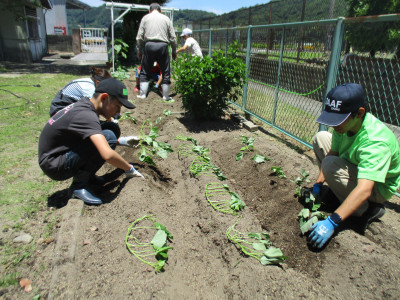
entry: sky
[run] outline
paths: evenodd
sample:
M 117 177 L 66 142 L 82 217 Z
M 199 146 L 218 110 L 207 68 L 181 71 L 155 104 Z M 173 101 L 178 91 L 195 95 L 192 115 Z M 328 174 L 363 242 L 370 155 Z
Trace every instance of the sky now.
M 172 0 L 165 6 L 181 9 L 189 9 L 202 10 L 215 13 L 219 15 L 220 14 L 227 13 L 239 9 L 239 8 L 253 6 L 259 4 L 264 4 L 269 2 L 269 0 L 249 0 L 245 1 L 241 0 L 188 0 Z M 80 0 L 80 1 L 89 5 L 95 7 L 101 6 L 104 2 L 100 0 Z

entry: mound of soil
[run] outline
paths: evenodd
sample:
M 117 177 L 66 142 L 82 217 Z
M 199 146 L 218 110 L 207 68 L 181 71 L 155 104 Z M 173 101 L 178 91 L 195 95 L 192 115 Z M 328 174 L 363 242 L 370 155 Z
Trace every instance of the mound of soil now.
M 145 177 L 126 180 L 123 174 L 109 165 L 104 165 L 98 175 L 109 174 L 111 181 L 95 191 L 106 203 L 99 207 L 83 205 L 81 201 L 63 199 L 66 191 L 57 191 L 48 199 L 59 204 L 58 213 L 63 216 L 56 242 L 42 248 L 42 259 L 52 260 L 52 274 L 41 282 L 35 282 L 40 286 L 42 296 L 64 299 L 151 299 L 291 299 L 298 298 L 317 299 L 399 299 L 398 279 L 400 275 L 399 205 L 397 197 L 387 204 L 387 212 L 381 222 L 374 223 L 364 236 L 346 225 L 321 253 L 309 248 L 305 237 L 301 236 L 297 215 L 303 207 L 295 195 L 295 178 L 299 176 L 302 168 L 310 173 L 310 187 L 318 174 L 312 151 L 293 142 L 265 125 L 262 130 L 253 133 L 244 129 L 227 115 L 219 121 L 198 122 L 187 117 L 182 111 L 179 97 L 174 95 L 175 103 L 161 102 L 161 95 L 151 91 L 147 99 L 135 99 L 136 108 L 132 113 L 137 119 L 137 125 L 127 119 L 120 122 L 123 135 L 138 135 L 143 122 L 148 119 L 154 123 L 159 116 L 163 119 L 156 125 L 159 129 L 159 141 L 169 143 L 174 150 L 165 160 L 156 159 L 156 167 L 140 162 L 137 156 L 139 149 L 119 147 L 118 152 L 135 166 Z M 236 216 L 215 211 L 206 200 L 205 187 L 209 182 L 221 183 L 216 176 L 191 176 L 189 169 L 194 158 L 178 152 L 180 145 L 190 142 L 175 139 L 178 135 L 192 137 L 202 146 L 210 149 L 211 160 L 228 179 L 224 182 L 246 202 L 246 208 Z M 169 259 L 164 272 L 158 273 L 130 253 L 124 242 L 130 223 L 146 215 L 152 215 L 175 236 L 170 244 Z M 281 266 L 263 266 L 255 259 L 245 255 L 227 239 L 226 230 L 236 222 L 236 230 L 244 232 L 269 232 L 274 247 L 279 247 L 288 258 Z M 236 162 L 236 155 L 242 146 L 240 136 L 255 137 L 254 152 L 245 154 L 242 160 Z M 287 178 L 279 178 L 271 173 L 271 166 L 281 166 Z M 270 160 L 259 165 L 249 158 L 256 154 L 267 156 Z M 134 80 L 127 81 L 130 95 L 134 95 Z M 172 114 L 164 117 L 163 110 L 170 110 Z

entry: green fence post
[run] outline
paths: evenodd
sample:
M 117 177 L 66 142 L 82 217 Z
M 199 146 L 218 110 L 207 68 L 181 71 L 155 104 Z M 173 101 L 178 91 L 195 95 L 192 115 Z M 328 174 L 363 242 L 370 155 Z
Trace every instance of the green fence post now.
M 250 71 L 250 67 L 251 47 L 251 39 L 252 25 L 248 26 L 247 48 L 246 53 L 246 71 L 247 69 L 246 76 L 246 84 L 244 85 L 242 103 L 242 109 L 244 110 L 246 107 L 247 96 L 248 86 L 248 79 Z
M 326 78 L 327 85 L 323 100 L 322 101 L 322 107 L 321 111 L 323 111 L 325 105 L 327 93 L 334 87 L 336 86 L 337 75 L 340 62 L 342 43 L 343 45 L 344 31 L 344 21 L 343 23 L 344 18 L 338 18 L 335 30 L 332 48 L 328 69 L 327 80 Z M 328 126 L 321 124 L 319 126 L 319 131 L 328 131 Z
M 209 32 L 209 57 L 212 57 L 212 30 L 210 27 Z
M 280 52 L 280 56 L 278 65 L 277 84 L 276 82 L 275 97 L 274 107 L 273 111 L 272 124 L 275 125 L 276 112 L 277 106 L 278 97 L 279 89 L 280 75 L 282 66 L 283 56 L 284 47 L 285 37 L 285 27 L 282 27 L 281 43 Z
M 226 29 L 226 36 L 225 51 L 225 56 L 227 56 L 228 47 L 229 35 L 229 31 L 230 30 Z

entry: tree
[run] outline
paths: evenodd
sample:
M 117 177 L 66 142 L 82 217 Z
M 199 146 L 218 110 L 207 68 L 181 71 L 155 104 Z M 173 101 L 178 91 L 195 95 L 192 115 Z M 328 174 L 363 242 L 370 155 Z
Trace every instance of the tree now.
M 392 23 L 379 22 L 366 26 L 365 23 L 355 24 L 348 25 L 346 34 L 349 41 L 353 48 L 359 51 L 369 52 L 372 58 L 377 51 L 390 51 L 396 49 L 396 54 L 397 58 L 400 58 L 400 26 L 398 22 Z M 345 0 L 349 3 L 348 14 L 349 17 L 369 16 L 373 15 L 397 13 L 400 11 L 400 0 Z
M 129 50 L 127 60 L 126 62 L 130 64 L 137 62 L 136 49 L 136 37 L 140 24 L 141 18 L 149 12 L 147 11 L 129 11 L 123 18 L 123 25 L 122 36 L 122 40 L 129 45 Z M 144 5 L 149 5 L 155 2 L 154 0 L 114 0 L 113 3 L 132 3 Z M 157 2 L 162 6 L 171 0 L 159 0 Z M 110 0 L 106 0 L 105 2 L 111 2 Z

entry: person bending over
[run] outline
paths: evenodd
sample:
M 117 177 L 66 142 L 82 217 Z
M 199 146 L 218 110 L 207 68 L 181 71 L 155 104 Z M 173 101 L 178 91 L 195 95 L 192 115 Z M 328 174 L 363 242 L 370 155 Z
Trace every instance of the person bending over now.
M 109 78 L 101 81 L 96 87 L 95 92 L 91 98 L 84 97 L 80 100 L 67 106 L 51 117 L 44 127 L 40 135 L 38 147 L 38 159 L 39 165 L 45 174 L 53 180 L 62 181 L 73 177 L 73 181 L 69 189 L 72 197 L 82 199 L 85 203 L 97 205 L 102 204 L 102 200 L 93 194 L 88 187 L 89 182 L 104 163 L 107 162 L 118 168 L 124 170 L 127 178 L 136 177 L 144 177 L 138 171 L 114 150 L 117 144 L 117 134 L 111 129 L 103 129 L 100 123 L 99 115 L 108 119 L 120 112 L 122 105 L 130 109 L 136 108 L 128 99 L 128 93 L 125 85 L 120 81 L 113 78 Z
M 320 170 L 319 174 L 313 189 L 313 194 L 319 194 L 322 184 L 325 182 L 341 203 L 330 217 L 324 220 L 317 222 L 311 229 L 309 240 L 312 245 L 317 248 L 322 248 L 334 233 L 340 222 L 351 216 L 360 216 L 364 230 L 372 222 L 377 220 L 385 214 L 383 203 L 390 199 L 399 187 L 400 179 L 400 150 L 398 141 L 392 131 L 378 119 L 366 111 L 363 86 L 355 83 L 347 83 L 334 88 L 328 93 L 324 110 L 317 120 L 318 123 L 333 127 L 333 134 L 326 131 L 319 131 L 313 139 L 313 147 Z
M 85 97 L 91 99 L 97 86 L 102 80 L 113 77 L 107 69 L 99 68 L 92 66 L 90 68 L 91 78 L 84 78 L 73 80 L 64 86 L 56 95 L 52 101 L 49 112 L 50 116 L 51 117 L 60 110 L 71 104 L 76 102 Z M 132 147 L 138 145 L 139 140 L 137 136 L 132 136 L 120 137 L 120 128 L 116 121 L 120 114 L 118 114 L 108 119 L 106 122 L 101 121 L 102 129 L 109 129 L 115 132 L 118 138 L 117 144 L 120 145 Z M 114 120 L 114 123 L 110 122 Z
M 192 30 L 188 28 L 184 28 L 182 32 L 181 37 L 183 37 L 185 41 L 185 43 L 182 47 L 177 50 L 177 53 L 184 52 L 182 51 L 187 51 L 190 55 L 195 56 L 203 57 L 203 55 L 200 47 L 198 43 L 192 36 Z

